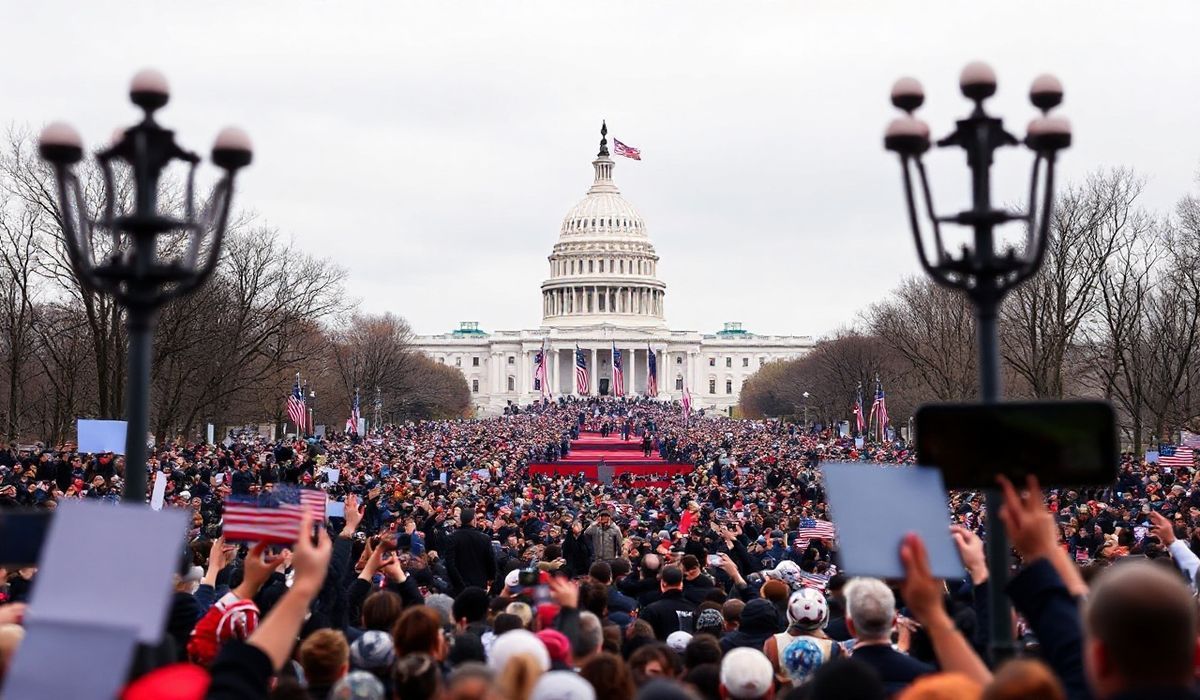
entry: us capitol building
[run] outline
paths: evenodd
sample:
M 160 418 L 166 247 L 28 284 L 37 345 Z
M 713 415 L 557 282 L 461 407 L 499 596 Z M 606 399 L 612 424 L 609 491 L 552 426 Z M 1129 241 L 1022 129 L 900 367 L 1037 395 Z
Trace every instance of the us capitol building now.
M 478 414 L 498 413 L 509 403 L 527 404 L 542 397 L 534 382 L 535 360 L 545 341 L 551 396 L 577 395 L 574 358 L 576 345 L 586 353 L 592 395 L 612 395 L 612 347 L 621 351 L 626 396 L 646 394 L 649 352 L 656 353 L 658 397 L 678 400 L 687 384 L 695 407 L 729 411 L 737 404 L 742 383 L 767 362 L 801 356 L 814 345 L 810 336 L 764 336 L 744 330 L 739 322 L 725 322 L 723 330 L 710 334 L 668 328 L 665 319 L 666 284 L 657 277 L 658 258 L 641 215 L 620 193 L 613 180 L 614 163 L 607 148 L 607 129 L 603 126 L 599 153 L 593 162 L 594 180 L 585 197 L 567 212 L 549 258 L 549 277 L 541 283 L 542 321 L 537 329 L 487 332 L 474 321 L 461 321 L 459 329 L 445 334 L 414 337 L 413 345 L 440 362 L 462 369 Z

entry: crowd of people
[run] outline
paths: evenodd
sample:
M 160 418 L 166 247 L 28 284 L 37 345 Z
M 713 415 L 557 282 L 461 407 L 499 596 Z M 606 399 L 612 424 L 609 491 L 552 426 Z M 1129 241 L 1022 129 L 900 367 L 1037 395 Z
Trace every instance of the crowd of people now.
M 1043 489 L 1036 483 L 1009 485 L 1000 524 L 987 522 L 980 493 L 952 493 L 947 521 L 965 566 L 960 581 L 934 580 L 922 541 L 909 536 L 898 553 L 908 575 L 895 582 L 841 574 L 837 538 L 812 533 L 830 519 L 817 469 L 823 459 L 911 465 L 917 458 L 902 441 L 864 445 L 820 427 L 682 413 L 679 404 L 641 399 L 561 399 L 508 410 L 503 417 L 390 425 L 362 436 L 342 434 L 278 441 L 243 435 L 217 444 L 160 445 L 148 465 L 151 480 L 163 474 L 167 506 L 191 511 L 191 526 L 161 644 L 138 657 L 125 696 L 241 698 L 430 698 L 522 700 L 669 698 L 1055 698 L 1194 697 L 1196 633 L 1195 575 L 1200 563 L 1200 471 L 1162 469 L 1127 455 L 1112 487 L 1092 490 Z M 0 507 L 53 508 L 65 498 L 118 500 L 126 467 L 121 457 L 13 445 L 0 454 Z M 307 524 L 319 534 L 283 549 L 222 539 L 223 508 L 228 498 L 270 492 L 282 483 L 318 488 L 344 505 L 344 516 Z M 637 441 L 669 461 L 695 465 L 663 487 L 621 476 L 613 483 L 529 474 L 528 465 L 561 459 L 579 435 L 591 431 Z M 1013 659 L 996 658 L 987 645 L 989 576 L 982 549 L 989 530 L 1003 527 L 1013 544 L 1010 598 L 1019 642 Z M 3 572 L 0 606 L 0 675 L 21 642 L 23 605 L 38 577 L 34 567 Z

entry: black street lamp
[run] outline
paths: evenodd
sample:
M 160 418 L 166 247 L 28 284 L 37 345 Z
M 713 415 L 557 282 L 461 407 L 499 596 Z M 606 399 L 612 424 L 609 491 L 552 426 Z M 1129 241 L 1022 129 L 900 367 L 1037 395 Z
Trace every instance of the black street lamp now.
M 95 154 L 104 180 L 105 198 L 97 219 L 90 221 L 82 185 L 73 168 L 83 157 L 82 141 L 76 129 L 62 122 L 51 123 L 42 132 L 39 143 L 41 156 L 54 168 L 65 244 L 71 265 L 82 286 L 95 292 L 110 294 L 126 309 L 126 325 L 129 342 L 128 358 L 126 462 L 124 501 L 139 503 L 145 501 L 151 344 L 158 309 L 169 301 L 195 291 L 210 276 L 216 265 L 229 216 L 235 173 L 251 161 L 251 142 L 243 130 L 228 126 L 218 134 L 212 150 L 212 162 L 226 172 L 199 210 L 194 197 L 195 172 L 201 157 L 176 145 L 173 132 L 156 123 L 153 114 L 168 102 L 169 94 L 166 78 L 156 70 L 143 70 L 133 77 L 129 98 L 146 113 L 140 123 L 116 133 L 113 143 Z M 159 212 L 158 187 L 164 169 L 176 160 L 188 165 L 182 218 Z M 117 201 L 115 165 L 126 168 L 134 188 L 132 207 Z M 107 237 L 94 237 L 93 228 L 109 233 Z
M 939 147 L 960 147 L 965 151 L 972 182 L 972 208 L 947 216 L 937 216 L 921 156 L 931 147 L 929 125 L 911 115 L 925 101 L 921 84 L 913 78 L 902 78 L 893 85 L 891 103 L 908 114 L 889 123 L 884 140 L 885 149 L 898 153 L 902 167 L 909 218 L 921 265 L 938 284 L 963 291 L 976 309 L 981 401 L 991 403 L 1001 399 L 1000 363 L 997 315 L 1004 295 L 1036 273 L 1045 254 L 1053 199 L 1053 177 L 1057 153 L 1071 144 L 1070 124 L 1065 118 L 1048 115 L 1048 111 L 1062 102 L 1062 85 L 1053 75 L 1043 75 L 1034 80 L 1029 99 L 1043 114 L 1030 122 L 1023 142 L 1034 154 L 1027 212 L 1012 211 L 992 206 L 990 170 L 996 149 L 1023 143 L 1004 129 L 1001 120 L 986 113 L 982 103 L 996 92 L 996 76 L 990 67 L 980 61 L 967 64 L 960 75 L 960 91 L 976 105 L 969 116 L 956 122 L 955 131 L 935 144 Z M 1003 588 L 1008 574 L 1009 546 L 998 515 L 1002 500 L 998 490 L 989 490 L 986 501 L 987 533 L 987 560 L 991 581 L 989 585 L 990 647 L 995 661 L 1010 657 L 1013 651 L 1010 615 Z M 943 223 L 973 228 L 973 246 L 964 245 L 958 254 L 945 247 L 940 227 Z M 997 251 L 994 228 L 1015 221 L 1026 226 L 1023 245 Z M 929 235 L 922 231 L 920 209 L 929 220 Z M 920 205 L 914 192 L 914 169 L 920 185 Z

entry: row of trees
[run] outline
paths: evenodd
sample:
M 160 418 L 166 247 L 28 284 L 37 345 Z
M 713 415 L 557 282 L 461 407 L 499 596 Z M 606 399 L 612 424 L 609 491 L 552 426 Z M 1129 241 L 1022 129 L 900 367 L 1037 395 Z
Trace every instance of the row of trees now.
M 297 371 L 303 371 L 323 400 L 317 406 L 317 422 L 344 423 L 355 385 L 370 389 L 365 415 L 377 389 L 391 419 L 462 415 L 469 407 L 469 393 L 462 373 L 435 364 L 410 347 L 411 331 L 402 319 L 361 314 L 345 299 L 344 272 L 326 260 L 299 251 L 277 231 L 247 216 L 230 225 L 218 270 L 201 290 L 165 308 L 155 330 L 152 382 L 151 427 L 159 439 L 199 436 L 206 422 L 224 426 L 282 421 L 286 397 Z M 9 439 L 42 439 L 52 444 L 72 438 L 76 417 L 122 417 L 127 349 L 122 310 L 108 297 L 83 289 L 73 274 L 65 252 L 51 175 L 38 159 L 34 142 L 26 131 L 10 130 L 0 156 L 0 430 Z M 97 211 L 102 193 L 96 172 L 84 170 L 83 177 L 90 210 Z M 178 200 L 178 188 L 166 192 L 165 202 Z M 128 194 L 128 187 L 118 184 L 119 196 Z
M 1200 199 L 1185 196 L 1170 214 L 1154 215 L 1138 205 L 1144 181 L 1127 169 L 1099 172 L 1058 196 L 1050 241 L 1042 271 L 1006 299 L 1000 319 L 1005 396 L 1044 399 L 1087 397 L 1110 399 L 1116 407 L 1127 444 L 1137 451 L 1183 426 L 1200 427 L 1200 255 Z M 801 392 L 809 391 L 809 412 L 828 420 L 847 418 L 857 383 L 864 382 L 868 404 L 876 372 L 887 381 L 889 407 L 894 422 L 904 422 L 920 402 L 974 400 L 978 388 L 975 326 L 972 308 L 962 296 L 919 277 L 905 280 L 884 300 L 863 311 L 855 325 L 833 334 L 802 359 L 765 367 L 742 388 L 742 410 L 748 415 L 790 415 L 805 404 Z

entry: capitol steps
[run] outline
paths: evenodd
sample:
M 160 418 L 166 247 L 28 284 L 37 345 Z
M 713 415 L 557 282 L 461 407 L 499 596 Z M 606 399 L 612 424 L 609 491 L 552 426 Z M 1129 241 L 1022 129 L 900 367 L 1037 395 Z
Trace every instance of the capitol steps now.
M 598 433 L 581 433 L 580 437 L 571 441 L 571 448 L 567 456 L 557 462 L 530 464 L 529 473 L 535 474 L 571 477 L 580 474 L 591 480 L 598 480 L 598 465 L 601 460 L 613 468 L 614 480 L 625 474 L 632 474 L 638 485 L 666 487 L 675 475 L 693 472 L 694 466 L 690 464 L 670 463 L 654 453 L 649 457 L 643 456 L 641 439 L 632 435 L 628 441 L 622 439 L 619 433 L 603 437 Z

